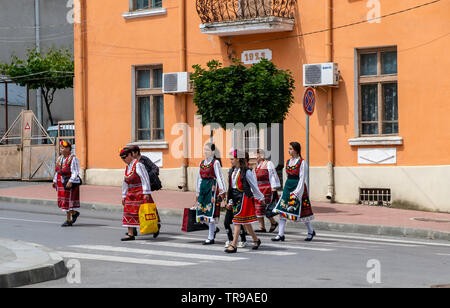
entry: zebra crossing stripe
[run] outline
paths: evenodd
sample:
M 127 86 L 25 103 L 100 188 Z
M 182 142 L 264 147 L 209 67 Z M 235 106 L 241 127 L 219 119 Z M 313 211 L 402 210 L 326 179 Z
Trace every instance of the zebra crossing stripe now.
M 159 260 L 124 257 L 106 255 L 92 254 L 80 253 L 64 251 L 57 251 L 63 258 L 84 259 L 100 261 L 106 261 L 115 262 L 148 265 L 168 266 L 172 267 L 181 266 L 196 265 L 196 263 L 176 261 Z
M 147 245 L 166 247 L 174 248 L 191 249 L 201 250 L 216 251 L 224 252 L 224 248 L 221 244 L 220 246 L 216 245 L 211 245 L 205 246 L 198 243 L 190 244 L 170 242 L 153 242 L 135 241 L 134 243 L 138 244 Z M 261 250 L 262 245 L 259 250 L 252 250 L 248 248 L 238 248 L 238 253 L 249 253 L 261 255 L 286 256 L 298 254 L 294 252 L 277 251 L 273 251 Z
M 263 247 L 267 247 L 285 249 L 294 249 L 303 250 L 324 251 L 332 251 L 336 249 L 327 248 L 309 247 L 308 247 L 297 245 L 286 245 L 283 243 L 276 244 L 272 243 L 268 243 L 266 241 L 262 242 L 261 247 L 264 249 Z M 169 237 L 173 239 L 188 240 L 200 240 L 202 239 L 194 237 L 178 236 L 171 236 Z M 270 253 L 275 253 L 274 251 L 270 251 Z M 281 251 L 283 254 L 280 255 L 284 255 L 285 252 Z M 241 248 L 238 248 L 238 252 Z M 249 250 L 248 249 L 250 248 L 243 248 Z M 268 251 L 263 251 L 266 252 Z
M 71 248 L 106 251 L 126 253 L 130 253 L 148 255 L 154 255 L 170 257 L 184 258 L 193 259 L 213 261 L 234 261 L 245 260 L 249 258 L 227 256 L 223 256 L 207 254 L 197 254 L 181 252 L 163 251 L 154 250 L 138 249 L 131 248 L 125 247 L 119 247 L 99 245 L 72 245 Z

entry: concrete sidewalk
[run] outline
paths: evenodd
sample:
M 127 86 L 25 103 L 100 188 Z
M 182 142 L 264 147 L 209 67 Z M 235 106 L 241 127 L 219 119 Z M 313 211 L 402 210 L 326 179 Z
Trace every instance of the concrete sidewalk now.
M 450 240 L 450 214 L 397 209 L 384 207 L 349 204 L 336 204 L 312 202 L 313 209 L 316 219 L 313 223 L 315 230 L 337 231 L 378 235 L 400 236 L 431 239 Z M 33 183 L 11 182 L 6 186 L 3 181 L 0 190 L 0 200 L 11 202 L 57 206 L 56 199 L 56 191 L 52 188 L 51 183 Z M 80 197 L 83 209 L 112 211 L 122 211 L 121 198 L 121 187 L 82 185 L 80 189 Z M 182 217 L 184 208 L 192 207 L 195 203 L 195 193 L 163 190 L 152 193 L 154 200 L 162 217 L 166 215 Z M 289 223 L 288 228 L 304 228 L 304 224 Z
M 68 273 L 62 257 L 56 253 L 40 245 L 19 241 L 0 238 L 0 288 L 6 288 L 17 287 L 62 278 Z

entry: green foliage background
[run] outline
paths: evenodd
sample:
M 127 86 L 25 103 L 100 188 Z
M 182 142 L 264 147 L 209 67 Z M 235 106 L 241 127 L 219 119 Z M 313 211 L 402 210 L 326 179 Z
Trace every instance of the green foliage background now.
M 51 48 L 45 54 L 40 52 L 35 48 L 27 50 L 27 60 L 22 60 L 12 54 L 10 63 L 0 63 L 0 74 L 4 75 L 20 86 L 28 86 L 29 89 L 41 89 L 43 98 L 46 106 L 50 121 L 53 125 L 53 118 L 51 113 L 50 106 L 53 102 L 55 92 L 60 89 L 73 88 L 74 63 L 72 55 L 67 48 Z
M 270 61 L 262 58 L 262 61 L 248 68 L 235 59 L 232 66 L 223 67 L 220 62 L 213 60 L 207 63 L 208 70 L 204 69 L 199 65 L 194 65 L 194 72 L 191 76 L 194 88 L 194 103 L 198 109 L 197 114 L 202 116 L 202 124 L 217 123 L 226 130 L 226 123 L 241 123 L 245 124 L 252 123 L 277 123 L 284 120 L 293 101 L 294 81 L 291 71 L 280 70 Z

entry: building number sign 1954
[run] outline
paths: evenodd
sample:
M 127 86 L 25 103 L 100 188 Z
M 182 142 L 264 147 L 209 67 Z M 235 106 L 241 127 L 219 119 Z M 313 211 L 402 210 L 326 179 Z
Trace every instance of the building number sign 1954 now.
M 241 55 L 241 61 L 245 64 L 254 64 L 260 62 L 262 58 L 265 58 L 269 60 L 272 60 L 272 51 L 269 49 L 263 49 L 259 50 L 252 50 L 244 51 Z

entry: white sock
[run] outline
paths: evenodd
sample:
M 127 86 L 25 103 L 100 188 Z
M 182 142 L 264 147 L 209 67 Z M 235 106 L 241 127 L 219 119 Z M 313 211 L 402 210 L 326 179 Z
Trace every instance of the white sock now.
M 209 231 L 208 240 L 213 240 L 214 238 L 214 234 L 216 230 L 216 226 L 215 223 L 209 223 Z
M 279 229 L 278 236 L 284 236 L 285 225 L 286 225 L 287 220 L 285 219 L 280 219 L 279 222 Z
M 306 227 L 307 225 L 308 233 L 311 234 L 312 234 L 314 230 L 313 229 L 311 223 L 312 222 L 305 222 Z

